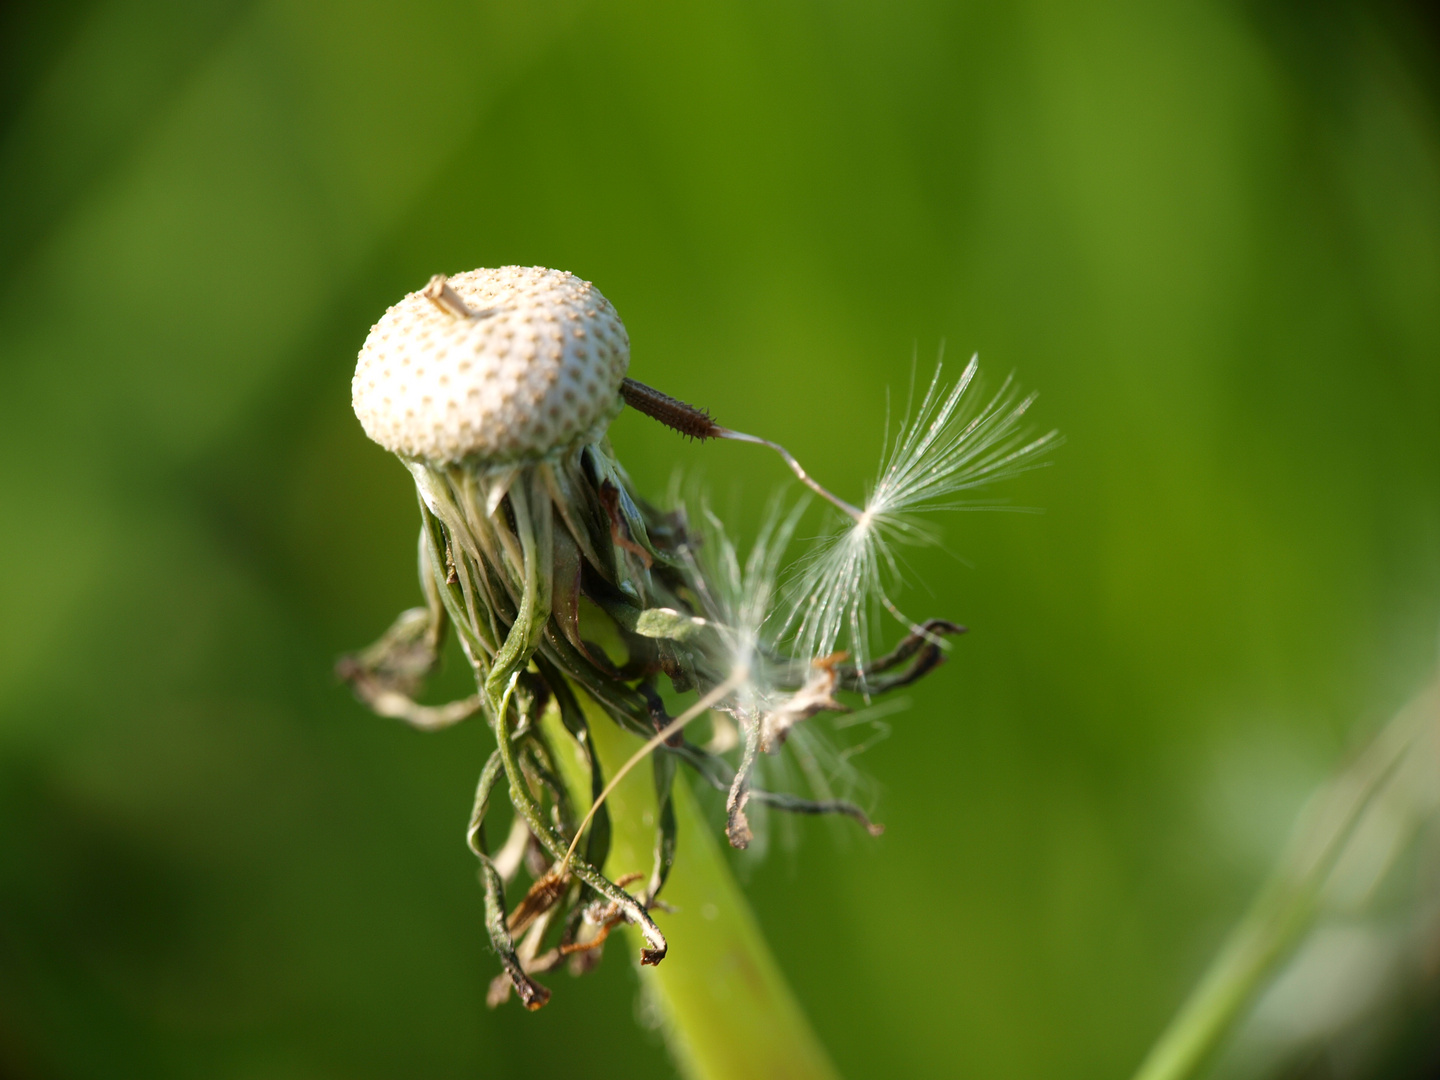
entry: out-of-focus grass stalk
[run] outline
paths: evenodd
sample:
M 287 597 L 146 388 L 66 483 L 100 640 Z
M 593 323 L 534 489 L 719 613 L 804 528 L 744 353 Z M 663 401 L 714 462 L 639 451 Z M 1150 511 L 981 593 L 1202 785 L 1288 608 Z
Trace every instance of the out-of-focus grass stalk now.
M 660 966 L 640 970 L 640 978 L 663 1018 L 667 1042 L 684 1077 L 693 1080 L 838 1080 L 838 1075 L 789 988 L 725 860 L 713 825 L 703 818 L 682 775 L 677 778 L 672 792 L 682 841 L 662 897 L 675 911 L 657 914 L 671 947 Z M 613 834 L 605 872 L 613 878 L 629 872 L 649 873 L 653 859 L 656 801 L 649 762 L 633 770 L 609 796 Z M 606 775 L 611 776 L 642 742 L 619 728 L 583 696 L 594 744 Z M 584 766 L 572 753 L 560 752 L 560 766 L 578 808 L 588 807 L 589 781 Z M 544 718 L 545 731 L 557 748 L 573 746 L 553 709 Z M 627 945 L 632 956 L 638 955 L 640 940 L 627 925 L 625 938 L 609 946 Z
M 1428 725 L 1440 724 L 1440 686 L 1437 682 L 1406 705 L 1343 770 L 1318 792 L 1304 813 L 1286 853 L 1210 967 L 1140 1066 L 1133 1080 L 1181 1080 L 1195 1075 L 1306 933 L 1320 908 L 1332 872 L 1343 857 L 1364 815 L 1391 782 L 1411 752 L 1433 744 L 1421 738 Z

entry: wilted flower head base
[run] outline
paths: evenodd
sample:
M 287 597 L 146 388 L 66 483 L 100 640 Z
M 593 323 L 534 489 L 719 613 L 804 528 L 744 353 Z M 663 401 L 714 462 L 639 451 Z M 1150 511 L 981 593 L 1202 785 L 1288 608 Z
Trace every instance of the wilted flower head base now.
M 493 1005 L 515 992 L 528 1009 L 542 1006 L 550 994 L 534 977 L 568 962 L 575 972 L 592 968 L 611 929 L 629 921 L 643 936 L 642 964 L 659 964 L 669 946 L 652 916 L 673 864 L 677 839 L 672 787 L 680 763 L 726 795 L 728 839 L 739 848 L 752 840 L 746 807 L 849 816 L 876 835 L 878 827 L 853 803 L 768 791 L 753 782 L 759 755 L 778 752 L 799 725 L 821 712 L 845 712 L 839 693 L 883 694 L 921 678 L 943 660 L 943 639 L 963 629 L 940 619 L 915 627 L 892 653 L 866 664 L 861 641 L 835 652 L 833 633 L 802 633 L 793 652 L 776 629 L 810 614 L 785 601 L 775 579 L 798 514 L 772 521 L 743 567 L 712 514 L 698 533 L 683 511 L 662 512 L 639 498 L 602 434 L 495 459 L 480 455 L 407 453 L 408 419 L 389 416 L 381 353 L 367 343 L 371 356 L 365 400 L 373 426 L 394 438 L 418 488 L 421 516 L 419 561 L 426 606 L 405 612 L 374 646 L 341 662 L 340 672 L 374 711 L 431 731 L 482 712 L 497 742 L 481 774 L 466 839 L 480 862 L 488 933 L 506 974 L 490 990 Z M 611 881 L 603 872 L 612 836 L 606 783 L 577 692 L 587 695 L 611 720 L 649 742 L 658 802 L 653 863 Z M 563 275 L 473 271 L 470 294 L 484 286 L 490 309 L 475 311 L 441 279 L 419 296 L 462 322 L 510 310 L 512 322 L 547 326 L 545 304 L 560 296 L 561 319 L 601 319 L 609 342 L 626 344 L 618 318 L 593 288 Z M 453 630 L 476 676 L 478 695 L 446 706 L 422 706 L 414 700 Z M 609 391 L 694 437 L 735 436 L 698 411 L 626 380 Z M 709 707 L 731 715 L 740 733 L 737 764 L 685 737 L 685 724 Z M 554 352 L 557 377 L 588 387 L 624 368 L 596 368 L 584 333 L 572 332 Z M 516 813 L 509 838 L 497 846 L 486 832 L 490 802 L 501 780 Z M 624 654 L 613 657 L 582 633 L 582 602 L 601 613 Z M 482 352 L 511 337 L 442 324 L 436 334 Z M 559 754 L 577 752 L 589 771 L 589 793 L 573 792 L 563 780 Z M 696 692 L 700 699 L 677 718 L 670 716 L 657 688 L 662 676 L 676 693 Z M 524 868 L 532 884 L 512 909 L 505 895 Z M 515 421 L 510 428 L 527 440 L 536 428 Z M 609 411 L 604 402 L 587 404 L 586 417 Z M 551 745 L 560 727 L 571 747 Z
M 406 612 L 375 646 L 342 662 L 341 671 L 374 710 L 432 731 L 482 710 L 496 733 L 497 747 L 481 778 L 468 839 L 482 865 L 490 936 L 513 987 L 527 1007 L 540 1007 L 549 994 L 533 977 L 570 959 L 573 967 L 591 965 L 611 928 L 624 920 L 638 925 L 647 942 L 642 963 L 659 963 L 668 946 L 651 916 L 673 861 L 676 822 L 668 794 L 677 764 L 684 763 L 728 795 L 728 836 L 740 848 L 751 839 L 744 806 L 752 800 L 785 812 L 847 815 L 878 833 L 861 808 L 840 800 L 819 801 L 753 788 L 750 777 L 757 753 L 778 751 L 792 727 L 821 711 L 845 709 L 833 694 L 857 685 L 861 674 L 841 654 L 810 664 L 770 651 L 745 680 L 735 680 L 734 628 L 701 598 L 718 593 L 682 514 L 662 514 L 639 499 L 605 444 L 593 444 L 562 459 L 495 472 L 409 462 L 421 500 L 421 574 L 431 605 Z M 661 800 L 655 861 L 647 876 L 609 881 L 602 873 L 611 834 L 608 809 L 601 803 L 581 837 L 582 813 L 563 782 L 541 715 L 554 708 L 590 767 L 592 801 L 606 784 L 574 689 L 587 693 L 616 723 L 649 739 L 672 723 L 654 681 L 662 676 L 678 692 L 727 690 L 714 704 L 736 716 L 744 740 L 739 769 L 675 731 L 664 740 L 653 759 Z M 453 628 L 481 686 L 478 697 L 438 708 L 414 703 L 424 675 L 436 664 L 444 634 Z M 527 860 L 492 851 L 485 828 L 489 802 L 503 776 L 523 829 L 534 884 L 510 911 L 504 894 Z M 627 655 L 618 663 L 581 634 L 581 601 L 589 601 L 608 618 Z M 916 677 L 941 658 L 933 643 L 923 641 L 895 653 L 894 665 L 908 662 Z

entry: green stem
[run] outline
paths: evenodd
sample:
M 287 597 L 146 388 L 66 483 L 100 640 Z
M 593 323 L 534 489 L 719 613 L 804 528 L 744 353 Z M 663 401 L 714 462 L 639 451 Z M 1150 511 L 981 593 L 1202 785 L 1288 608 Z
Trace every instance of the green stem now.
M 1202 979 L 1144 1061 L 1134 1080 L 1178 1080 L 1193 1076 L 1206 1061 L 1308 925 L 1315 905 L 1296 898 L 1288 901 L 1272 888 L 1261 893 Z
M 682 774 L 674 784 L 672 798 L 681 838 L 662 898 L 676 910 L 656 913 L 671 946 L 664 963 L 638 972 L 645 992 L 653 998 L 664 1020 L 669 1045 L 685 1078 L 695 1080 L 839 1080 L 836 1071 L 789 988 L 724 858 L 714 825 L 704 819 Z M 656 837 L 656 794 L 648 765 L 634 769 L 607 798 L 614 832 L 605 871 L 612 878 L 630 872 L 650 874 Z M 621 729 L 581 694 L 595 750 L 607 775 L 612 775 L 642 742 Z M 588 806 L 590 784 L 583 757 L 577 753 L 558 753 L 560 768 L 577 806 Z M 555 746 L 574 746 L 553 707 L 543 720 Z M 626 940 L 639 947 L 636 928 L 626 925 Z
M 1437 687 L 1433 686 L 1413 700 L 1377 734 L 1349 766 L 1322 789 L 1299 826 L 1293 842 L 1268 881 L 1201 980 L 1144 1060 L 1133 1080 L 1182 1080 L 1197 1074 L 1310 927 L 1322 906 L 1326 885 L 1366 813 L 1416 747 L 1420 734 L 1437 719 Z

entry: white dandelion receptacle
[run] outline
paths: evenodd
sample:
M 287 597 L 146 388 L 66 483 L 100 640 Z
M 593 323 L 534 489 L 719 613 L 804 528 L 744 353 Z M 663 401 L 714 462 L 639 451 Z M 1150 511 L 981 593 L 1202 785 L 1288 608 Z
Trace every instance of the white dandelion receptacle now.
M 372 328 L 360 352 L 352 384 L 352 406 L 368 437 L 403 457 L 447 464 L 469 458 L 488 463 L 536 460 L 575 444 L 600 438 L 622 405 L 619 388 L 629 366 L 629 338 L 614 308 L 592 284 L 565 272 L 538 268 L 508 267 L 468 271 L 410 294 L 388 310 Z

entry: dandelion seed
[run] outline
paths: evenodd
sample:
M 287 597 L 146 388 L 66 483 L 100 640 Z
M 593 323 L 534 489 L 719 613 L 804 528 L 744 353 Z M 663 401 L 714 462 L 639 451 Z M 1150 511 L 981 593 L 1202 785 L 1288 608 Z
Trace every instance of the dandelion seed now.
M 919 629 L 899 612 L 889 593 L 902 576 L 897 546 L 937 544 L 937 535 L 917 514 L 968 508 L 955 496 L 1039 466 L 1039 457 L 1059 441 L 1055 431 L 1034 438 L 1020 425 L 1036 395 L 1021 396 L 1008 378 L 996 394 L 982 404 L 974 400 L 979 357 L 972 357 L 957 383 L 948 389 L 941 383 L 942 365 L 938 365 L 915 415 L 902 421 L 892 443 L 888 438 L 879 475 L 859 515 L 825 540 L 798 574 L 789 592 L 793 607 L 790 618 L 800 654 L 817 657 L 830 654 L 843 640 L 863 673 L 869 657 L 869 608 L 876 600 L 914 632 Z

